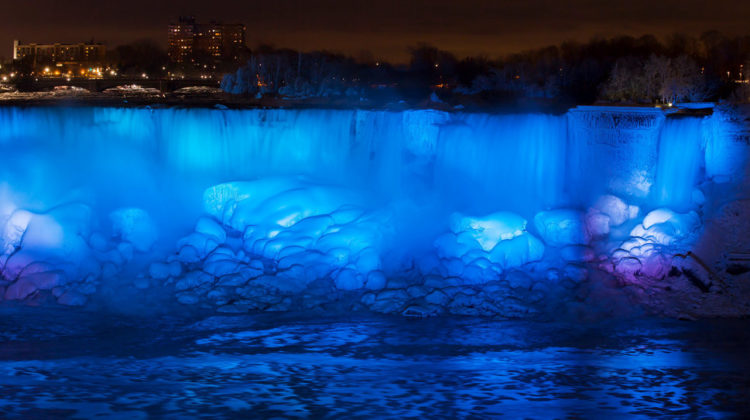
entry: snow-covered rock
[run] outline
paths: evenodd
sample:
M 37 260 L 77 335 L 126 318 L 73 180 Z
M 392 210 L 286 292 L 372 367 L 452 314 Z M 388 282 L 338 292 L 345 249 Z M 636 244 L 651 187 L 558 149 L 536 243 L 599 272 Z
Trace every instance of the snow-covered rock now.
M 642 238 L 651 243 L 662 245 L 676 245 L 695 235 L 700 228 L 701 224 L 700 218 L 696 213 L 692 211 L 688 213 L 680 214 L 668 209 L 663 208 L 654 210 L 647 214 L 642 223 L 634 228 L 630 233 L 631 237 Z
M 544 254 L 544 246 L 540 240 L 525 230 L 527 221 L 517 214 L 506 212 L 498 212 L 482 217 L 478 217 L 455 214 L 451 216 L 451 232 L 439 236 L 434 243 L 437 255 L 441 259 L 437 262 L 446 275 L 459 277 L 468 283 L 483 283 L 497 279 L 499 273 L 510 268 L 519 267 L 529 262 L 540 260 Z M 422 269 L 432 270 L 433 263 L 431 257 L 425 256 L 419 264 Z
M 178 290 L 195 290 L 182 302 L 189 302 L 204 292 L 220 305 L 230 300 L 233 293 L 240 294 L 243 299 L 257 300 L 256 292 L 261 288 L 284 293 L 299 293 L 315 280 L 329 279 L 338 290 L 381 289 L 386 285 L 382 256 L 385 242 L 389 237 L 387 212 L 369 210 L 363 197 L 347 189 L 311 183 L 297 178 L 270 178 L 254 181 L 225 183 L 208 188 L 203 194 L 203 204 L 207 215 L 199 219 L 193 232 L 178 242 L 175 260 L 187 264 L 190 270 L 177 281 Z M 173 276 L 164 265 L 151 265 L 158 277 Z M 242 286 L 234 292 L 223 288 L 232 287 Z
M 510 240 L 523 234 L 526 229 L 527 221 L 515 213 L 507 212 L 498 212 L 482 217 L 475 217 L 465 216 L 458 213 L 451 216 L 451 229 L 454 234 L 459 234 L 463 232 L 468 232 L 479 244 L 484 251 L 491 251 L 497 244 L 500 240 Z
M 585 227 L 589 238 L 600 239 L 608 236 L 613 228 L 618 227 L 637 217 L 640 210 L 638 206 L 629 205 L 621 199 L 613 195 L 603 195 L 598 198 L 585 214 Z
M 605 195 L 598 198 L 592 208 L 594 210 L 609 217 L 609 223 L 612 227 L 621 225 L 633 217 L 632 213 L 634 210 L 637 214 L 637 207 L 633 206 L 629 206 L 621 199 L 613 195 Z
M 672 265 L 672 259 L 675 255 L 687 253 L 695 242 L 702 227 L 701 221 L 696 212 L 678 213 L 666 208 L 661 208 L 649 212 L 640 223 L 631 230 L 630 237 L 623 241 L 617 249 L 612 252 L 611 256 L 615 272 L 629 282 L 634 283 L 638 282 L 637 276 L 645 276 L 652 279 L 661 279 L 668 273 Z
M 102 93 L 109 94 L 129 95 L 148 96 L 154 96 L 161 95 L 161 90 L 154 88 L 145 88 L 139 85 L 135 84 L 129 85 L 123 85 L 111 88 L 105 89 Z
M 1 298 L 11 300 L 22 300 L 31 299 L 40 294 L 53 294 L 62 305 L 82 305 L 87 300 L 87 296 L 95 292 L 100 279 L 109 278 L 120 272 L 133 257 L 133 245 L 128 242 L 119 242 L 126 236 L 131 239 L 138 237 L 130 235 L 138 230 L 130 229 L 129 217 L 118 218 L 117 237 L 108 238 L 100 232 L 92 232 L 93 220 L 92 208 L 82 203 L 75 202 L 56 206 L 44 212 L 37 213 L 21 209 L 12 210 L 0 225 L 1 242 L 0 257 L 2 264 L 0 283 L 8 284 Z
M 149 275 L 153 278 L 158 280 L 162 280 L 171 277 L 176 277 L 180 275 L 182 271 L 181 263 L 174 261 L 169 263 L 161 263 L 157 262 L 153 263 L 149 266 Z
M 585 215 L 586 232 L 593 238 L 600 238 L 609 235 L 610 231 L 610 224 L 611 220 L 609 216 L 603 213 L 596 211 L 590 211 Z
M 558 247 L 569 245 L 584 245 L 588 243 L 590 239 L 586 228 L 583 214 L 577 210 L 563 209 L 538 212 L 534 219 L 534 224 L 537 231 L 547 245 Z
M 195 228 L 195 232 L 212 238 L 219 244 L 223 244 L 226 240 L 227 236 L 225 231 L 221 225 L 212 218 L 205 217 L 201 217 L 197 222 Z

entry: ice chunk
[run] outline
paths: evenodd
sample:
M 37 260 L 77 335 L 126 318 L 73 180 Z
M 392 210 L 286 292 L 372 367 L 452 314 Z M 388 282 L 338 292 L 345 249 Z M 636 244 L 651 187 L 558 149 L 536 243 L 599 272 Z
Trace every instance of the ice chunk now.
M 175 286 L 176 290 L 181 291 L 192 289 L 211 283 L 214 279 L 214 277 L 204 272 L 200 271 L 192 271 L 187 273 L 177 282 Z
M 60 224 L 51 216 L 42 214 L 42 215 L 37 214 L 32 216 L 24 233 L 21 245 L 26 251 L 38 250 L 53 253 L 58 253 L 62 252 L 65 245 L 65 234 L 64 227 Z
M 38 287 L 31 281 L 21 279 L 15 282 L 8 287 L 4 295 L 4 299 L 9 300 L 19 300 L 23 299 L 37 291 Z
M 610 217 L 607 215 L 599 212 L 595 210 L 590 210 L 586 215 L 586 227 L 588 234 L 592 237 L 602 237 L 607 236 L 610 232 Z
M 474 217 L 454 214 L 451 219 L 451 233 L 442 234 L 435 242 L 437 254 L 441 258 L 444 275 L 459 277 L 466 283 L 483 283 L 495 279 L 498 272 L 509 268 L 521 266 L 529 262 L 540 260 L 544 254 L 544 245 L 539 239 L 525 231 L 526 221 L 521 217 L 511 212 L 497 212 L 484 217 Z
M 641 270 L 642 264 L 640 260 L 636 258 L 629 257 L 622 259 L 616 263 L 615 270 L 619 273 L 625 276 L 628 280 L 633 281 L 636 279 L 635 275 Z
M 372 271 L 367 275 L 366 288 L 372 290 L 378 290 L 383 289 L 386 285 L 386 281 L 387 281 L 386 277 L 382 271 Z
M 613 195 L 606 195 L 599 197 L 593 207 L 597 211 L 608 216 L 610 220 L 609 225 L 612 226 L 618 226 L 630 219 L 630 212 L 627 204 L 619 198 Z
M 204 195 L 205 207 L 217 217 L 221 217 L 222 224 L 231 229 L 242 232 L 242 247 L 246 251 L 275 261 L 280 274 L 279 286 L 293 279 L 300 280 L 305 283 L 321 277 L 331 276 L 338 287 L 349 290 L 363 287 L 369 274 L 380 270 L 382 265 L 380 252 L 384 236 L 383 225 L 383 215 L 367 211 L 361 206 L 362 199 L 351 192 L 341 188 L 310 184 L 295 178 L 276 179 L 226 184 L 208 189 Z M 377 288 L 383 281 L 375 273 L 368 287 Z M 206 260 L 202 269 L 212 272 Z
M 182 271 L 182 268 L 180 263 L 176 261 L 169 263 L 152 263 L 149 267 L 149 273 L 152 278 L 159 280 L 166 279 L 170 277 L 176 277 L 180 275 Z
M 364 287 L 364 280 L 361 275 L 354 270 L 348 269 L 343 269 L 335 275 L 335 283 L 337 288 L 343 290 L 355 290 L 360 289 Z
M 451 233 L 445 233 L 441 235 L 435 240 L 434 245 L 436 247 L 438 255 L 442 258 L 457 257 L 461 257 L 465 255 L 475 247 L 479 247 L 478 243 L 470 233 L 464 232 L 458 235 Z M 468 241 L 463 238 L 469 237 Z
M 178 260 L 185 262 L 196 262 L 206 257 L 210 253 L 216 249 L 220 244 L 214 237 L 195 232 L 180 240 L 177 245 L 180 250 L 178 256 Z
M 31 212 L 24 210 L 16 210 L 11 215 L 0 230 L 0 253 L 9 254 L 21 245 L 21 240 L 33 216 Z
M 588 235 L 584 223 L 584 219 L 582 213 L 576 210 L 562 209 L 556 210 L 544 211 L 537 214 L 534 219 L 536 229 L 546 244 L 557 247 L 569 245 L 586 245 L 589 241 Z
M 631 233 L 631 236 L 646 238 L 652 240 L 657 243 L 665 245 L 671 244 L 675 241 L 679 241 L 687 238 L 698 231 L 701 224 L 699 216 L 693 211 L 688 213 L 680 214 L 669 209 L 661 208 L 653 211 L 647 214 L 641 225 L 636 226 Z
M 379 253 L 375 249 L 371 248 L 366 248 L 357 255 L 356 262 L 356 266 L 359 271 L 365 273 L 369 273 L 381 269 L 381 261 Z
M 451 216 L 451 229 L 454 233 L 469 232 L 485 251 L 490 251 L 496 246 L 499 241 L 505 240 L 509 240 L 522 235 L 526 228 L 527 221 L 517 214 L 509 212 L 498 212 L 482 217 L 474 217 L 466 216 L 456 213 Z
M 489 260 L 494 263 L 499 264 L 505 269 L 515 267 L 519 267 L 529 262 L 541 260 L 544 254 L 544 244 L 530 233 L 526 232 L 521 235 L 509 240 L 500 241 L 489 254 Z
M 213 238 L 217 243 L 222 244 L 226 241 L 227 236 L 226 233 L 220 224 L 216 222 L 213 218 L 202 217 L 196 222 L 195 232 L 205 235 L 205 236 Z
M 203 271 L 212 275 L 215 277 L 220 277 L 240 272 L 242 268 L 242 264 L 238 260 L 231 258 L 225 258 L 217 259 L 219 258 L 211 260 L 207 259 L 204 263 L 203 267 Z
M 642 223 L 644 228 L 647 229 L 656 224 L 660 224 L 668 221 L 677 215 L 671 209 L 662 208 L 654 210 L 647 214 Z
M 361 201 L 356 195 L 346 189 L 317 185 L 294 178 L 267 178 L 262 180 L 247 182 L 235 182 L 217 185 L 204 191 L 204 207 L 207 212 L 235 230 L 244 231 L 247 226 L 258 225 L 260 220 L 263 224 L 288 227 L 309 216 L 330 215 L 346 204 L 356 204 Z
M 631 237 L 635 237 L 643 239 L 648 243 L 655 243 L 661 245 L 673 245 L 676 241 L 674 227 L 668 223 L 661 223 L 652 226 L 647 229 L 642 225 L 636 226 L 630 233 Z M 640 252 L 640 247 L 631 247 L 631 253 L 636 253 Z
M 5 229 L 9 240 L 5 245 L 17 250 L 5 260 L 4 271 L 5 276 L 14 277 L 32 263 L 45 261 L 64 267 L 67 272 L 75 273 L 78 266 L 91 255 L 90 249 L 84 238 L 88 234 L 90 227 L 90 212 L 87 206 L 72 204 L 58 207 L 44 214 L 16 211 L 6 224 Z M 15 235 L 21 233 L 20 237 Z

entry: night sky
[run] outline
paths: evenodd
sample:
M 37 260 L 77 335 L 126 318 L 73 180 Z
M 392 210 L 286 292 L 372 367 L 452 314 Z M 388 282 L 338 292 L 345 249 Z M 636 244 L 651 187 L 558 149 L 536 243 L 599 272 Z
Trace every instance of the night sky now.
M 398 61 L 406 60 L 406 46 L 427 42 L 462 56 L 482 53 L 492 57 L 529 48 L 553 44 L 570 39 L 585 41 L 594 36 L 609 36 L 618 34 L 641 35 L 647 33 L 663 36 L 676 31 L 697 35 L 706 30 L 715 29 L 734 35 L 750 33 L 750 0 L 637 0 L 619 1 L 597 0 L 536 0 L 514 1 L 470 0 L 240 0 L 236 1 L 200 0 L 159 1 L 155 0 L 32 0 L 24 1 L 0 0 L 0 57 L 10 58 L 13 38 L 26 42 L 77 42 L 94 38 L 112 46 L 142 38 L 151 38 L 166 46 L 166 25 L 182 14 L 192 14 L 202 21 L 242 22 L 248 26 L 248 44 L 252 47 L 261 42 L 304 50 L 325 49 L 359 56 L 365 50 L 372 51 L 375 57 Z

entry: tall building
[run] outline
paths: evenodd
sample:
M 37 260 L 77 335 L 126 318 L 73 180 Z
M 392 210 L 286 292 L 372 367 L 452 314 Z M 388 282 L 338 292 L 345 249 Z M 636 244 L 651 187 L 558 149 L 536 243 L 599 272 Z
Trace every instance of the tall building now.
M 169 24 L 168 45 L 168 53 L 171 61 L 180 64 L 213 64 L 225 61 L 239 61 L 246 48 L 246 27 L 242 24 L 226 24 L 214 22 L 208 23 L 197 23 L 193 17 L 180 17 L 178 23 Z
M 177 63 L 190 63 L 193 58 L 195 19 L 191 17 L 180 17 L 178 24 L 169 24 L 168 45 L 168 54 L 172 62 Z
M 58 66 L 67 65 L 87 65 L 100 64 L 104 62 L 106 54 L 106 47 L 104 44 L 91 42 L 91 43 L 65 44 L 60 43 L 48 44 L 39 44 L 33 43 L 25 44 L 21 44 L 18 40 L 14 40 L 13 47 L 13 60 L 28 60 L 33 67 L 47 65 Z

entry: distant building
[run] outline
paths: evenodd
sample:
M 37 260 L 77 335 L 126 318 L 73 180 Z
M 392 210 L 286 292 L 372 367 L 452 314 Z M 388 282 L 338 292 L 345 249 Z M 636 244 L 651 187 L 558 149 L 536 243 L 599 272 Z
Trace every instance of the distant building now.
M 21 44 L 18 40 L 14 40 L 13 47 L 13 59 L 19 61 L 27 60 L 34 68 L 41 66 L 80 65 L 88 65 L 101 64 L 104 62 L 106 53 L 106 45 L 99 43 L 88 43 L 66 44 L 61 43 L 47 44 L 39 44 L 33 43 L 25 44 Z
M 178 24 L 169 24 L 168 45 L 168 54 L 171 61 L 175 63 L 190 63 L 193 59 L 193 53 L 195 33 L 195 22 L 194 18 L 180 17 Z
M 227 24 L 214 22 L 208 23 L 197 23 L 193 17 L 180 17 L 178 23 L 169 24 L 168 45 L 168 52 L 171 62 L 179 64 L 213 64 L 230 61 L 235 62 L 239 61 L 246 49 L 246 27 L 242 24 Z

